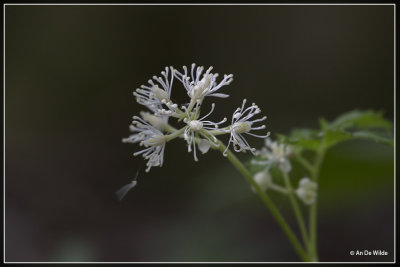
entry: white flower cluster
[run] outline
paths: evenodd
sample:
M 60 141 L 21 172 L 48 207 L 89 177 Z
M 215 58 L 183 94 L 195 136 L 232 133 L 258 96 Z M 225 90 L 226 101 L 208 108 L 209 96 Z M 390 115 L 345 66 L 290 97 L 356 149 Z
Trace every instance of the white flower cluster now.
M 300 180 L 298 189 L 296 189 L 296 194 L 305 204 L 310 205 L 314 203 L 317 197 L 317 191 L 318 185 L 307 177 L 305 177 Z
M 272 140 L 269 138 L 265 138 L 265 146 L 256 152 L 257 158 L 251 161 L 252 164 L 265 166 L 265 169 L 255 174 L 254 179 L 263 191 L 270 189 L 283 193 L 288 193 L 289 188 L 284 188 L 274 183 L 270 171 L 271 166 L 276 165 L 282 173 L 287 174 L 291 171 L 292 167 L 289 159 L 293 153 L 292 147 Z M 302 200 L 305 205 L 310 205 L 316 201 L 318 184 L 306 177 L 305 177 L 300 180 L 298 188 L 294 192 L 300 200 Z
M 141 155 L 148 160 L 146 173 L 154 166 L 163 166 L 165 145 L 169 141 L 181 136 L 187 142 L 188 152 L 193 152 L 194 160 L 198 161 L 196 149 L 205 154 L 211 146 L 215 148 L 219 146 L 217 135 L 230 134 L 229 143 L 223 154 L 225 155 L 231 143 L 236 152 L 244 152 L 249 151 L 255 154 L 255 149 L 251 147 L 245 138 L 245 134 L 261 138 L 265 138 L 270 134 L 262 135 L 255 134 L 251 131 L 265 129 L 265 125 L 256 126 L 255 124 L 264 121 L 266 117 L 255 119 L 253 118 L 262 111 L 254 103 L 245 108 L 246 100 L 243 101 L 242 106 L 234 111 L 230 125 L 225 127 L 220 126 L 228 120 L 225 118 L 218 122 L 208 120 L 216 105 L 212 103 L 211 110 L 204 116 L 200 115 L 204 97 L 214 97 L 225 98 L 230 95 L 216 92 L 233 81 L 233 74 L 225 75 L 221 81 L 217 83 L 218 73 L 212 73 L 212 66 L 203 73 L 204 67 L 193 64 L 189 73 L 187 66 L 183 66 L 183 71 L 181 72 L 172 67 L 166 67 L 160 77 L 156 76 L 149 80 L 147 85 L 142 85 L 133 93 L 138 103 L 147 107 L 151 112 L 141 112 L 141 117 L 134 116 L 130 129 L 133 134 L 121 141 L 129 143 L 137 143 L 145 148 L 133 155 Z M 184 87 L 190 99 L 189 104 L 179 105 L 171 100 L 171 96 L 174 79 L 178 80 Z M 174 118 L 179 122 L 184 122 L 182 128 L 176 129 L 169 124 L 169 118 Z
M 275 164 L 279 167 L 282 172 L 288 173 L 291 171 L 292 167 L 290 162 L 289 157 L 293 152 L 291 147 L 284 144 L 273 141 L 269 138 L 265 138 L 265 146 L 260 149 L 262 150 L 257 151 L 256 154 L 259 158 L 252 161 L 253 164 L 264 165 L 268 168 Z
M 269 137 L 265 139 L 265 146 L 259 150 L 254 153 L 259 157 L 253 159 L 251 163 L 255 165 L 261 165 L 265 167 L 262 171 L 259 172 L 254 175 L 254 179 L 263 191 L 270 189 L 286 194 L 289 190 L 275 183 L 274 182 L 270 173 L 270 168 L 274 165 L 278 166 L 281 172 L 288 174 L 291 170 L 291 165 L 289 157 L 292 153 L 291 147 L 284 144 L 272 141 Z

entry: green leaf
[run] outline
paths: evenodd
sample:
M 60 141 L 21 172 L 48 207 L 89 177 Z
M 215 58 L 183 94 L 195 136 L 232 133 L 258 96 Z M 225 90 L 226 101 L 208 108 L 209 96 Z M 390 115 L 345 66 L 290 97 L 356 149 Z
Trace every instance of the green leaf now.
M 301 139 L 294 143 L 294 144 L 302 147 L 306 149 L 315 150 L 316 150 L 320 147 L 321 143 L 321 140 L 316 139 L 310 140 L 305 139 Z
M 294 129 L 290 134 L 290 135 L 282 140 L 284 143 L 297 146 L 306 149 L 317 150 L 320 145 L 322 140 L 322 136 L 321 132 L 317 130 L 307 129 Z
M 277 135 L 280 142 L 292 145 L 298 150 L 306 149 L 311 150 L 326 149 L 345 141 L 355 139 L 363 139 L 370 140 L 384 144 L 393 146 L 393 136 L 390 132 L 393 126 L 391 122 L 383 117 L 383 113 L 370 110 L 365 111 L 355 110 L 341 115 L 331 123 L 327 122 L 323 117 L 319 119 L 321 130 L 307 129 L 295 129 L 287 136 L 280 134 Z
M 393 144 L 392 138 L 388 137 L 388 130 L 392 128 L 392 123 L 383 117 L 383 113 L 370 110 L 365 111 L 355 110 L 341 115 L 331 123 L 328 123 L 322 119 L 320 119 L 320 124 L 324 134 L 324 139 L 323 143 L 326 149 L 343 141 L 354 139 L 367 139 L 386 144 Z
M 358 131 L 352 133 L 353 137 L 354 138 L 363 139 L 372 140 L 376 142 L 392 146 L 394 146 L 394 141 L 392 136 L 388 136 L 381 133 L 369 131 Z
M 321 117 L 320 119 L 319 117 L 319 124 L 321 129 L 324 130 L 328 129 L 329 128 L 329 124 L 325 119 Z
M 392 129 L 392 123 L 383 117 L 383 112 L 378 112 L 371 110 L 364 111 L 354 110 L 355 111 L 348 112 L 340 116 L 331 123 L 330 122 L 329 128 L 333 130 L 344 130 L 350 128 L 377 128 Z
M 324 133 L 324 144 L 325 148 L 328 148 L 341 142 L 348 140 L 352 138 L 352 134 L 348 132 L 344 131 L 338 131 L 340 130 L 335 131 L 331 130 L 329 130 Z

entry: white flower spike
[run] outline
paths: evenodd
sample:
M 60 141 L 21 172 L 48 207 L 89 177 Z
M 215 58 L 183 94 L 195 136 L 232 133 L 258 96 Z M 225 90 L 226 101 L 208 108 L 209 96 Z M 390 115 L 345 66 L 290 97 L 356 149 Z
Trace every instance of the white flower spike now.
M 255 154 L 256 149 L 251 147 L 246 140 L 242 134 L 247 134 L 256 137 L 261 138 L 265 138 L 269 136 L 269 132 L 265 135 L 257 135 L 249 132 L 255 130 L 260 130 L 265 129 L 265 125 L 258 126 L 254 126 L 254 123 L 260 122 L 265 120 L 266 118 L 265 116 L 259 119 L 251 120 L 253 117 L 261 112 L 257 105 L 253 104 L 245 109 L 246 99 L 244 99 L 241 108 L 236 109 L 232 116 L 232 123 L 228 130 L 231 134 L 228 145 L 223 154 L 225 155 L 231 143 L 233 143 L 234 151 L 237 152 L 244 152 L 248 150 L 254 154 Z
M 230 84 L 233 80 L 233 74 L 225 75 L 221 81 L 217 82 L 218 73 L 211 73 L 213 67 L 209 67 L 204 73 L 204 68 L 193 63 L 189 72 L 187 67 L 183 65 L 183 72 L 179 72 L 171 66 L 162 71 L 160 77 L 154 76 L 148 81 L 148 85 L 143 85 L 134 92 L 137 102 L 147 107 L 150 112 L 140 112 L 141 118 L 135 116 L 130 129 L 133 133 L 127 138 L 121 140 L 126 143 L 137 143 L 144 148 L 133 155 L 142 155 L 147 161 L 146 173 L 154 166 L 162 166 L 164 159 L 164 153 L 166 142 L 178 137 L 186 139 L 189 153 L 193 151 L 194 160 L 198 162 L 197 149 L 204 154 L 208 152 L 210 148 L 217 148 L 220 143 L 216 135 L 230 134 L 229 143 L 223 152 L 224 156 L 232 143 L 235 152 L 244 152 L 249 150 L 254 154 L 255 149 L 251 148 L 244 137 L 245 133 L 262 139 L 269 135 L 256 135 L 251 131 L 264 129 L 266 125 L 254 126 L 255 123 L 263 121 L 266 117 L 256 119 L 252 118 L 260 113 L 260 109 L 254 103 L 249 107 L 245 108 L 246 99 L 241 106 L 233 113 L 231 125 L 227 127 L 220 127 L 227 119 L 225 118 L 218 122 L 214 122 L 207 118 L 214 112 L 215 104 L 213 103 L 209 112 L 204 117 L 199 114 L 205 97 L 210 96 L 226 98 L 227 94 L 216 92 L 222 87 Z M 181 82 L 190 98 L 189 104 L 179 105 L 171 100 L 172 86 L 175 78 Z M 183 121 L 184 125 L 177 129 L 168 122 L 172 118 L 176 118 L 178 123 Z

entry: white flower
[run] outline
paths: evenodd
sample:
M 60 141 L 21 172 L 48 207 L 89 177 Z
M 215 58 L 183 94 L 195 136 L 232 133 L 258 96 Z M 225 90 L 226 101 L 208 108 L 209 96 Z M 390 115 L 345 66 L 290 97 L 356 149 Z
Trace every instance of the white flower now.
M 141 118 L 134 116 L 134 120 L 130 126 L 130 130 L 136 133 L 126 138 L 125 137 L 122 141 L 126 143 L 135 143 L 139 142 L 140 146 L 144 146 L 145 148 L 138 152 L 134 153 L 134 157 L 141 154 L 146 159 L 148 159 L 146 172 L 148 172 L 152 166 L 162 166 L 163 162 L 164 152 L 165 148 L 166 138 L 162 132 Z
M 299 188 L 296 190 L 296 194 L 305 204 L 310 205 L 314 203 L 317 197 L 317 190 L 318 186 L 315 182 L 311 181 L 308 177 L 305 177 L 300 180 L 299 184 Z
M 227 147 L 223 153 L 225 155 L 231 143 L 233 143 L 234 151 L 239 152 L 244 152 L 247 150 L 251 151 L 254 155 L 256 149 L 250 147 L 250 146 L 242 134 L 247 134 L 253 136 L 261 138 L 265 138 L 269 136 L 269 132 L 265 135 L 257 135 L 249 132 L 253 130 L 258 130 L 265 129 L 265 125 L 257 126 L 252 125 L 257 122 L 263 121 L 267 118 L 265 116 L 259 119 L 251 120 L 254 116 L 260 113 L 261 111 L 258 106 L 253 103 L 250 107 L 244 108 L 246 101 L 244 98 L 241 108 L 236 109 L 232 116 L 232 120 L 231 125 L 227 131 L 231 134 Z
M 135 92 L 133 93 L 138 103 L 143 105 L 147 107 L 155 113 L 161 108 L 162 110 L 163 102 L 169 103 L 171 94 L 173 81 L 174 77 L 173 70 L 170 72 L 168 67 L 165 67 L 165 71 L 161 71 L 162 77 L 153 76 L 154 82 L 151 78 L 148 82 L 151 86 L 141 85 L 141 88 L 137 88 Z
M 187 126 L 184 132 L 184 138 L 188 144 L 188 152 L 191 152 L 193 149 L 194 156 L 194 160 L 198 161 L 196 153 L 196 142 L 195 137 L 197 132 L 203 131 L 202 136 L 208 140 L 209 144 L 213 144 L 214 146 L 218 146 L 217 142 L 217 138 L 211 133 L 206 130 L 214 130 L 218 128 L 220 124 L 224 123 L 226 120 L 226 118 L 219 122 L 213 122 L 205 119 L 214 111 L 215 105 L 213 102 L 210 112 L 206 115 L 199 119 L 198 119 L 200 108 L 200 104 L 201 103 L 197 102 L 192 120 L 192 116 L 184 106 L 187 113 L 187 117 L 183 120 L 187 125 Z M 203 140 L 203 142 L 200 149 L 204 155 L 208 150 Z
M 181 81 L 185 88 L 190 98 L 194 100 L 202 99 L 206 96 L 211 96 L 225 98 L 230 95 L 219 93 L 214 93 L 218 90 L 223 86 L 228 85 L 233 81 L 233 74 L 226 75 L 225 73 L 223 80 L 217 84 L 216 78 L 220 75 L 217 73 L 213 74 L 211 71 L 213 67 L 211 67 L 201 76 L 204 69 L 203 65 L 196 68 L 196 63 L 193 63 L 191 67 L 191 73 L 190 77 L 186 66 L 183 66 L 184 73 L 180 73 L 179 71 L 175 70 L 175 75 L 177 79 Z
M 284 144 L 273 141 L 269 138 L 265 138 L 265 146 L 261 150 L 257 151 L 256 155 L 260 156 L 261 160 L 252 160 L 254 164 L 265 165 L 270 166 L 277 163 L 281 171 L 287 173 L 291 171 L 291 164 L 289 158 L 288 160 L 289 155 L 293 152 L 291 147 Z M 262 159 L 267 159 L 263 161 Z

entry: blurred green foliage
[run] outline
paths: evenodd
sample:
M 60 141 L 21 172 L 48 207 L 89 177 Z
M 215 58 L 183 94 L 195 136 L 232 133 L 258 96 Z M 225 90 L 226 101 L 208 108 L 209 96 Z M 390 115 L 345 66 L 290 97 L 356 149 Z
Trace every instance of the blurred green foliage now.
M 297 128 L 291 131 L 288 135 L 278 134 L 278 141 L 291 145 L 294 150 L 293 158 L 297 154 L 301 154 L 311 163 L 314 159 L 315 152 L 322 149 L 328 151 L 321 168 L 321 176 L 319 180 L 319 197 L 325 205 L 333 207 L 342 207 L 337 205 L 338 195 L 342 200 L 344 196 L 351 199 L 350 203 L 354 203 L 354 200 L 366 201 L 367 195 L 382 194 L 379 198 L 386 198 L 389 202 L 393 197 L 393 191 L 387 192 L 394 188 L 393 182 L 394 170 L 393 126 L 392 122 L 383 117 L 383 113 L 370 110 L 363 111 L 355 110 L 343 114 L 330 122 L 323 118 L 319 119 L 320 129 Z M 292 159 L 293 168 L 290 176 L 296 181 L 311 174 L 297 161 Z M 281 183 L 283 178 L 277 166 L 272 166 L 269 171 L 276 182 Z M 250 160 L 245 164 L 253 174 L 263 170 L 265 166 L 254 164 Z M 274 192 L 269 192 L 277 202 L 287 202 L 286 197 Z
M 391 122 L 384 118 L 382 112 L 377 112 L 370 110 L 364 111 L 354 110 L 341 115 L 330 123 L 320 117 L 320 129 L 295 129 L 287 136 L 280 134 L 278 136 L 281 142 L 293 145 L 300 149 L 308 149 L 312 150 L 327 149 L 341 142 L 356 139 L 362 139 L 371 140 L 393 146 L 393 136 L 390 131 L 393 127 Z

